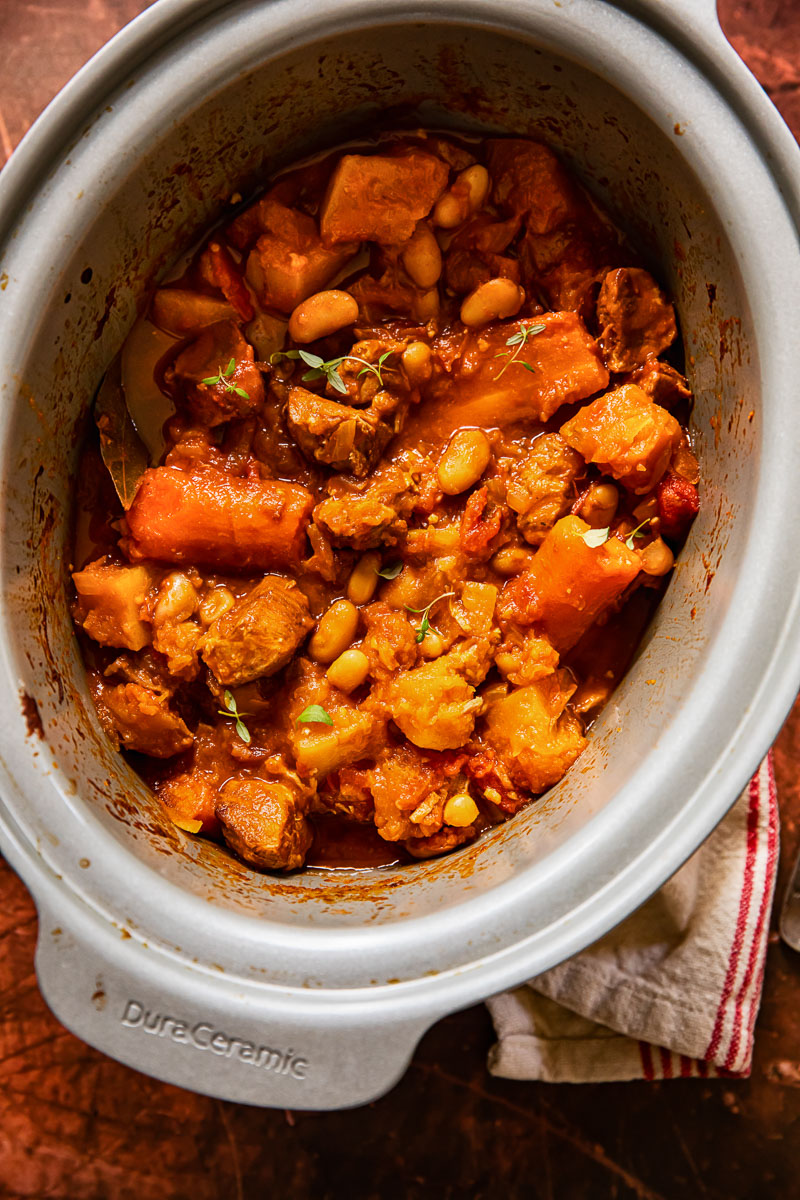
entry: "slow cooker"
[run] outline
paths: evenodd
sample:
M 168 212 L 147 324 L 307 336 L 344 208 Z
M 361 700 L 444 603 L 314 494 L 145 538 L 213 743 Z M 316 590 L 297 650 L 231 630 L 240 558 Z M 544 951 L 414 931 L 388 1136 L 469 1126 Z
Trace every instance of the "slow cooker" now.
M 403 1072 L 421 1034 L 439 1017 L 535 975 L 586 946 L 630 913 L 694 851 L 729 807 L 778 730 L 800 683 L 800 522 L 796 521 L 796 355 L 800 340 L 800 154 L 786 127 L 719 31 L 712 0 L 361 0 L 160 0 L 107 45 L 52 103 L 0 175 L 0 344 L 3 608 L 1 625 L 0 845 L 35 897 L 39 915 L 37 973 L 46 1000 L 65 1026 L 110 1055 L 159 1078 L 216 1096 L 260 1105 L 323 1109 L 363 1103 L 387 1090 Z M 315 870 L 284 878 L 261 875 L 173 826 L 97 726 L 71 626 L 67 567 L 77 456 L 95 389 L 154 284 L 230 200 L 285 163 L 388 122 L 468 131 L 509 132 L 546 140 L 624 223 L 677 300 L 696 400 L 692 422 L 705 480 L 702 512 L 630 671 L 594 727 L 589 748 L 560 786 L 508 823 L 447 858 L 369 873 Z

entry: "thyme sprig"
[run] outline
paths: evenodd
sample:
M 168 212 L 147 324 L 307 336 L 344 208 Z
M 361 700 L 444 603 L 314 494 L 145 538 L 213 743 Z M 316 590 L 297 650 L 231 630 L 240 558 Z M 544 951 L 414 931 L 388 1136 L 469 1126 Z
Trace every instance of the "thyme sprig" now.
M 201 382 L 205 385 L 212 386 L 220 384 L 227 390 L 245 399 L 250 400 L 249 393 L 231 382 L 231 378 L 234 373 L 236 365 L 235 357 L 232 356 L 225 369 L 220 368 L 217 375 L 204 378 Z
M 507 339 L 506 346 L 511 348 L 494 355 L 498 358 L 505 357 L 507 360 L 494 380 L 499 381 L 507 369 L 515 362 L 534 374 L 536 369 L 529 363 L 519 358 L 519 354 L 530 338 L 543 331 L 547 328 L 542 322 L 522 326 Z
M 414 608 L 407 605 L 403 607 L 410 613 L 416 614 L 423 613 L 423 618 L 415 638 L 417 644 L 421 643 L 424 639 L 430 628 L 430 621 L 429 616 L 431 608 L 440 601 L 444 599 L 455 595 L 455 591 L 450 591 L 439 596 L 432 600 L 429 604 L 422 608 Z
M 251 740 L 251 736 L 242 718 L 251 714 L 239 712 L 235 698 L 230 690 L 225 690 L 223 697 L 223 702 L 225 705 L 225 709 L 218 709 L 219 714 L 235 720 L 236 733 L 245 744 L 250 744 Z
M 310 351 L 293 349 L 288 351 L 277 352 L 271 356 L 270 363 L 274 363 L 277 359 L 284 358 L 302 361 L 309 369 L 302 376 L 303 382 L 310 382 L 324 377 L 334 390 L 342 394 L 347 394 L 347 388 L 339 373 L 340 365 L 347 361 L 362 363 L 362 369 L 358 373 L 357 378 L 370 374 L 375 375 L 381 388 L 384 386 L 382 371 L 384 364 L 393 351 L 386 351 L 379 358 L 376 365 L 358 356 L 352 355 L 340 356 L 327 361 Z

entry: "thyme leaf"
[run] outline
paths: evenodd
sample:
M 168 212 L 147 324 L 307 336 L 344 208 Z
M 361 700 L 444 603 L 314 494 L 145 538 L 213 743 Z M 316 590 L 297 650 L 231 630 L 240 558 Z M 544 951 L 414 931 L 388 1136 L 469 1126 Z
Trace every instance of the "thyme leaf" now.
M 296 720 L 296 724 L 305 723 L 319 723 L 333 726 L 334 722 L 325 709 L 321 705 L 313 704 L 306 707 Z
M 582 535 L 584 541 L 586 545 L 592 548 L 596 548 L 602 546 L 608 539 L 610 535 L 610 527 L 606 527 L 599 529 L 590 529 Z
M 376 574 L 381 578 L 388 580 L 392 580 L 398 577 L 403 568 L 404 563 L 400 560 L 388 564 L 380 570 L 376 570 Z

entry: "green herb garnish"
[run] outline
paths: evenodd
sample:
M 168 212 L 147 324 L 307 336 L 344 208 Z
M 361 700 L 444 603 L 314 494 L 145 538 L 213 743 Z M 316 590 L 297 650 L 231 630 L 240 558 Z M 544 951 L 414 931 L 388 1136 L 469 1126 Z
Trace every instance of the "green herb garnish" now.
M 291 350 L 274 353 L 270 359 L 270 364 L 281 357 L 301 361 L 310 368 L 302 377 L 303 382 L 309 382 L 324 377 L 333 388 L 341 394 L 347 394 L 347 388 L 339 373 L 339 368 L 344 361 L 353 361 L 362 363 L 363 367 L 357 378 L 367 374 L 375 374 L 380 386 L 384 386 L 382 374 L 383 364 L 394 351 L 388 351 L 381 355 L 376 366 L 357 356 L 345 355 L 326 361 L 317 355 L 305 350 Z
M 201 382 L 205 385 L 212 386 L 220 384 L 227 390 L 249 401 L 250 397 L 248 392 L 230 382 L 235 370 L 236 364 L 235 358 L 231 357 L 230 361 L 225 369 L 220 368 L 217 375 L 205 378 Z
M 392 580 L 398 577 L 402 570 L 404 565 L 403 561 L 398 561 L 388 564 L 380 570 L 376 570 L 376 574 L 381 578 L 388 580 Z
M 626 538 L 625 543 L 629 550 L 634 550 L 634 539 L 647 536 L 646 533 L 639 532 L 644 526 L 649 524 L 652 518 L 646 518 L 636 526 Z
M 594 548 L 601 546 L 607 541 L 610 535 L 610 528 L 606 527 L 601 529 L 591 529 L 582 535 L 584 541 L 587 546 Z
M 416 636 L 415 640 L 417 644 L 422 642 L 430 628 L 430 623 L 429 616 L 431 608 L 440 601 L 444 599 L 455 595 L 455 592 L 451 591 L 437 597 L 423 608 L 413 608 L 409 606 L 404 606 L 407 612 L 418 614 L 422 612 L 423 618 Z
M 495 381 L 499 380 L 511 364 L 516 362 L 529 371 L 535 373 L 535 368 L 529 363 L 518 358 L 519 354 L 529 338 L 545 330 L 546 326 L 541 323 L 529 325 L 524 325 L 507 339 L 506 346 L 513 348 L 496 354 L 495 358 L 504 357 L 508 359 L 496 377 Z
M 313 704 L 305 708 L 296 720 L 296 724 L 305 723 L 320 723 L 333 726 L 334 722 L 325 709 L 321 705 Z
M 218 710 L 219 714 L 234 719 L 236 732 L 242 741 L 246 744 L 250 744 L 251 740 L 251 736 L 249 731 L 243 722 L 242 717 L 250 715 L 246 713 L 240 713 L 235 699 L 230 690 L 225 690 L 223 697 L 223 701 L 225 705 L 225 710 Z

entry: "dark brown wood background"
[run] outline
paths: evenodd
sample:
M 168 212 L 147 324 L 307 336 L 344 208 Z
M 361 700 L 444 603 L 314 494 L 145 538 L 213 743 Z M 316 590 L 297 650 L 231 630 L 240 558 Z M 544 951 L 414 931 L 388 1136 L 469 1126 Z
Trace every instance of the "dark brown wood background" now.
M 305 1198 L 523 1197 L 538 1200 L 580 1200 L 597 1197 L 644 1200 L 757 1200 L 800 1197 L 800 957 L 783 948 L 773 933 L 751 1079 L 588 1086 L 525 1084 L 493 1080 L 484 1066 L 493 1031 L 482 1006 L 445 1019 L 426 1035 L 405 1078 L 389 1096 L 358 1111 L 330 1114 L 276 1112 L 219 1102 L 159 1083 L 111 1061 L 74 1038 L 49 1014 L 38 992 L 33 969 L 36 911 L 22 883 L 0 862 L 0 1196 L 93 1200 L 202 1200 L 270 1196 Z M 42 108 L 94 51 L 147 5 L 141 0 L 0 0 L 0 162 L 4 162 Z M 800 4 L 795 0 L 719 0 L 724 29 L 796 132 L 800 135 Z M 778 738 L 775 755 L 782 810 L 782 885 L 798 845 L 800 704 Z

